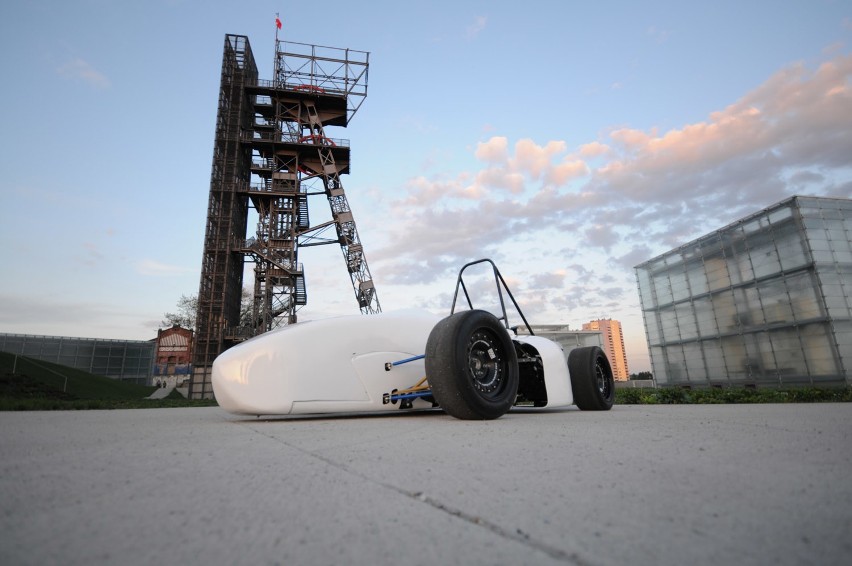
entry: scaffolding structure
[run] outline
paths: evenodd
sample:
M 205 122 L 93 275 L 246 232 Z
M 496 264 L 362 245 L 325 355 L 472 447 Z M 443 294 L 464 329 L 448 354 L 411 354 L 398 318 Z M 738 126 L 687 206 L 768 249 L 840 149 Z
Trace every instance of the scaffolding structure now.
M 205 241 L 198 299 L 197 325 L 190 398 L 212 397 L 211 370 L 214 357 L 238 342 L 283 325 L 296 323 L 298 310 L 307 303 L 305 272 L 299 257 L 300 247 L 339 244 L 360 311 L 368 315 L 382 311 L 351 210 L 340 177 L 350 171 L 350 142 L 328 136 L 325 128 L 336 126 L 346 127 L 367 96 L 369 52 L 281 41 L 276 40 L 274 79 L 261 81 L 247 36 L 226 35 L 225 39 Z M 310 222 L 309 199 L 324 196 L 330 207 L 332 220 L 315 225 Z M 246 262 L 254 263 L 254 285 L 249 307 L 243 297 L 243 275 Z M 250 210 L 258 217 L 254 236 L 247 237 Z

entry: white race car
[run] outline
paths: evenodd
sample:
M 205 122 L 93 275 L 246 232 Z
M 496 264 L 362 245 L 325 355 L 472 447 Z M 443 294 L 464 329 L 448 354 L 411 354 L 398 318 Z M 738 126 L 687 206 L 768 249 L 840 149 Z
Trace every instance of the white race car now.
M 258 336 L 222 352 L 213 363 L 212 382 L 217 403 L 231 413 L 254 415 L 283 415 L 424 409 L 439 408 L 459 419 L 495 419 L 515 406 L 560 407 L 575 405 L 584 410 L 610 410 L 614 397 L 614 379 L 609 362 L 600 347 L 576 348 L 567 353 L 555 342 L 534 334 L 494 263 L 486 259 L 467 264 L 460 270 L 450 316 L 443 319 L 426 311 L 404 311 L 372 315 L 356 315 L 294 324 Z M 492 267 L 503 317 L 474 308 L 463 279 L 465 268 L 487 261 Z M 509 326 L 503 292 L 507 293 L 529 334 L 519 334 Z M 469 309 L 454 312 L 460 289 L 464 291 Z

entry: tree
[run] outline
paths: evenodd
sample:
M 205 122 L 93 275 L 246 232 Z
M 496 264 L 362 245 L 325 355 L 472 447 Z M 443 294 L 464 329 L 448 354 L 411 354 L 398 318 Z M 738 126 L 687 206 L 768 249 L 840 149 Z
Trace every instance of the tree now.
M 177 303 L 177 313 L 168 312 L 164 313 L 161 326 L 167 328 L 176 325 L 196 331 L 196 319 L 198 303 L 198 299 L 197 295 L 182 295 Z
M 176 312 L 165 312 L 159 326 L 167 328 L 176 325 L 196 331 L 196 320 L 198 305 L 198 295 L 181 295 L 176 305 Z M 243 289 L 241 299 L 240 321 L 245 321 L 250 320 L 253 306 L 253 300 L 251 292 L 247 289 Z
M 652 373 L 648 371 L 643 372 L 635 373 L 630 374 L 629 379 L 632 380 L 649 380 L 653 379 Z

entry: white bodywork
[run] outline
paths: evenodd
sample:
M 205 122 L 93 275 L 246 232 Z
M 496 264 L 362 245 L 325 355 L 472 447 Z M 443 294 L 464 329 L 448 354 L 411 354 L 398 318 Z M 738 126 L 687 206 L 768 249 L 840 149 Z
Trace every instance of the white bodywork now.
M 231 413 L 258 415 L 276 415 L 400 410 L 400 403 L 384 403 L 383 397 L 395 390 L 410 388 L 426 376 L 423 359 L 393 367 L 387 372 L 384 364 L 422 355 L 431 330 L 441 318 L 427 311 L 415 310 L 365 316 L 357 315 L 300 323 L 269 332 L 232 347 L 217 357 L 213 364 L 212 383 L 217 403 Z M 558 344 L 539 336 L 513 336 L 514 340 L 534 347 L 542 359 L 549 407 L 572 405 L 573 398 L 565 355 Z M 414 399 L 411 406 L 427 408 L 433 405 L 421 399 Z

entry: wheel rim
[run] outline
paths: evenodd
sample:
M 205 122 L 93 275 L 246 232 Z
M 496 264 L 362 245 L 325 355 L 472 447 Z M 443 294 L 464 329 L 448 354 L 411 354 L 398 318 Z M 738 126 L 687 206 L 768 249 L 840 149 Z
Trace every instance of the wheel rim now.
M 606 371 L 600 359 L 595 361 L 595 374 L 597 386 L 604 399 L 609 399 L 611 392 L 611 384 Z
M 504 383 L 505 367 L 505 357 L 495 336 L 486 330 L 478 330 L 471 335 L 467 350 L 469 376 L 475 389 L 483 395 L 489 397 L 498 395 Z

